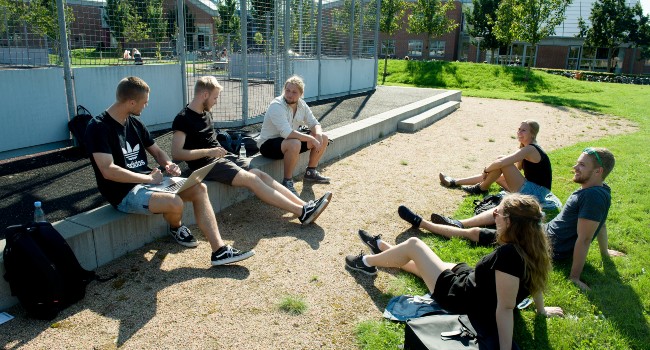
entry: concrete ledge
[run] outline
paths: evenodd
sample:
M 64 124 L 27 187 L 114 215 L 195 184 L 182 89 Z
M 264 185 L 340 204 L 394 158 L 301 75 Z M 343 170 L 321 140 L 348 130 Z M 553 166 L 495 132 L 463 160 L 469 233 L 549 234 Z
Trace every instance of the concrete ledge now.
M 460 107 L 460 102 L 456 101 L 450 101 L 410 118 L 404 120 L 398 123 L 398 131 L 405 132 L 415 132 L 425 127 L 430 125 L 456 110 Z
M 154 240 L 167 235 L 168 227 L 161 215 L 138 215 L 121 213 L 108 204 L 99 208 L 70 217 L 53 224 L 69 243 L 82 266 L 92 270 L 126 254 Z M 453 101 L 447 108 L 442 108 L 448 112 L 444 114 L 435 113 L 439 119 L 456 109 L 461 98 L 461 91 L 447 91 L 426 99 L 361 120 L 336 129 L 325 131 L 333 142 L 320 162 L 325 162 L 337 158 L 341 158 L 344 154 L 397 131 L 401 121 L 412 118 L 407 124 L 419 128 L 424 119 L 431 124 L 432 112 L 428 111 Z M 252 196 L 251 192 L 246 189 L 233 187 L 206 180 L 211 203 L 216 213 L 230 206 Z M 251 159 L 251 168 L 260 169 L 276 179 L 281 179 L 283 175 L 283 161 L 256 156 Z M 13 306 L 19 301 L 10 294 L 9 286 L 3 278 L 0 281 L 0 310 Z M 301 175 L 308 162 L 308 153 L 302 153 L 294 172 L 294 176 Z M 184 208 L 183 223 L 190 225 L 195 224 L 192 205 L 188 204 Z M 0 240 L 0 274 L 4 275 L 4 265 L 1 252 L 5 245 L 5 240 Z M 419 117 L 423 115 L 430 117 Z

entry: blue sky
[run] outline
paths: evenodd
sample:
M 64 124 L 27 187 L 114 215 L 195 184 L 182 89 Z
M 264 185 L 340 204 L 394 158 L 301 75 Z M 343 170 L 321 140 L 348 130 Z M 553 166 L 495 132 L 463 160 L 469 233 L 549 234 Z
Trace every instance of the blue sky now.
M 647 15 L 650 14 L 650 0 L 640 0 L 641 3 L 643 8 L 643 12 Z

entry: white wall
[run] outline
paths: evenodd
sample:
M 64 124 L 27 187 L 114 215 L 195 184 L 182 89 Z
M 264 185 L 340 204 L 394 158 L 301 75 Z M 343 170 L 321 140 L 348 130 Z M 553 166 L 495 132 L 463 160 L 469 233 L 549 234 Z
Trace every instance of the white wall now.
M 66 94 L 62 68 L 0 70 L 0 118 L 4 126 L 0 131 L 0 159 L 18 156 L 61 147 L 70 139 L 67 126 L 68 118 Z M 94 115 L 98 115 L 115 101 L 115 88 L 122 78 L 133 75 L 138 76 L 145 80 L 151 88 L 150 100 L 141 117 L 143 122 L 154 129 L 156 125 L 169 125 L 182 106 L 182 87 L 180 64 L 167 65 L 155 65 L 79 68 L 73 69 L 77 103 L 86 107 Z
M 63 70 L 59 68 L 42 68 L 39 69 L 0 70 L 0 117 L 3 126 L 0 130 L 0 153 L 7 151 L 69 139 L 67 125 L 68 117 L 63 75 Z

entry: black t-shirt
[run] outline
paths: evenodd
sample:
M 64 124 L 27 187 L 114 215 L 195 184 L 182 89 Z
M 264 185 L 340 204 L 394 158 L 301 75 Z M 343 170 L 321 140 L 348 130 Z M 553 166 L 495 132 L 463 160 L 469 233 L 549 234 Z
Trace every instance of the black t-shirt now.
M 137 173 L 147 174 L 151 172 L 148 163 L 146 149 L 154 144 L 152 137 L 140 120 L 132 116 L 128 117 L 124 126 L 114 119 L 106 111 L 92 119 L 87 126 L 85 138 L 91 161 L 95 174 L 99 190 L 105 199 L 114 206 L 118 205 L 135 185 L 134 183 L 121 183 L 105 179 L 99 170 L 91 153 L 106 153 L 112 155 L 114 164 L 121 167 Z
M 180 131 L 186 134 L 185 142 L 183 148 L 189 150 L 214 148 L 219 146 L 217 138 L 217 132 L 215 131 L 211 117 L 206 113 L 199 114 L 186 106 L 175 118 L 172 125 L 173 131 Z M 213 162 L 215 158 L 211 157 L 204 157 L 196 160 L 186 161 L 189 168 L 195 170 Z
M 540 161 L 537 163 L 533 163 L 525 159 L 523 160 L 522 165 L 524 175 L 527 180 L 551 190 L 552 182 L 552 167 L 548 155 L 543 151 L 541 147 L 535 144 L 531 144 L 539 153 L 541 157 Z
M 497 298 L 495 274 L 497 270 L 513 276 L 519 278 L 519 288 L 517 293 L 516 302 L 518 303 L 531 294 L 524 283 L 524 272 L 525 268 L 523 259 L 512 244 L 506 244 L 496 248 L 493 252 L 485 256 L 476 264 L 474 274 L 475 290 L 474 292 L 478 302 L 476 302 L 474 316 L 485 320 L 487 326 L 493 326 L 496 330 L 496 324 L 495 313 L 497 305 Z

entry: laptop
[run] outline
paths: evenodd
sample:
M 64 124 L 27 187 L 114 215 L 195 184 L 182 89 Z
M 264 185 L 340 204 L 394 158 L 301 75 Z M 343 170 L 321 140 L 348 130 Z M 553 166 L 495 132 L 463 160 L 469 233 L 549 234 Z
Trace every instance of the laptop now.
M 216 163 L 214 162 L 192 172 L 187 178 L 179 177 L 165 177 L 163 181 L 159 184 L 146 185 L 145 188 L 154 191 L 176 194 L 181 192 L 201 182 L 210 171 Z

